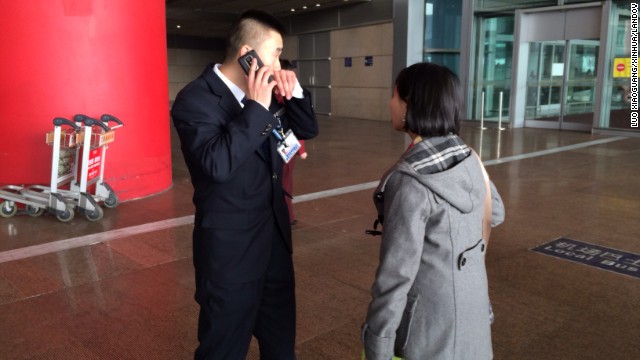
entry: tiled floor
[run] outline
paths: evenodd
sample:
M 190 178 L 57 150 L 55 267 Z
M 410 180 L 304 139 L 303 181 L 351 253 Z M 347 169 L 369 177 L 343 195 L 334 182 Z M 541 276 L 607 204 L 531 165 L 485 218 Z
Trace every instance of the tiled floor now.
M 496 317 L 493 332 L 495 359 L 636 359 L 640 357 L 640 280 L 532 252 L 531 248 L 561 236 L 640 254 L 640 138 L 628 138 L 582 147 L 567 147 L 607 138 L 583 133 L 528 129 L 480 132 L 474 124 L 466 124 L 462 137 L 492 165 L 486 167 L 501 193 L 507 210 L 506 223 L 494 230 L 487 258 L 491 296 Z M 34 219 L 24 215 L 0 220 L 0 359 L 190 359 L 196 343 L 196 317 L 191 250 L 191 186 L 177 146 L 174 142 L 174 187 L 150 198 L 122 203 L 117 209 L 106 209 L 104 220 L 93 224 L 80 217 L 65 225 L 49 215 Z M 369 189 L 298 202 L 295 207 L 299 224 L 294 227 L 295 264 L 297 273 L 298 319 L 298 359 L 360 359 L 359 328 L 365 313 L 377 261 L 379 239 L 363 235 L 375 218 Z M 376 181 L 403 151 L 405 139 L 385 122 L 321 117 L 321 135 L 308 143 L 309 160 L 297 162 L 294 194 L 303 195 Z M 249 359 L 257 359 L 257 347 L 252 343 Z M 538 152 L 558 148 L 563 151 L 547 154 Z M 519 160 L 515 155 L 539 154 Z M 57 251 L 72 244 L 86 245 Z

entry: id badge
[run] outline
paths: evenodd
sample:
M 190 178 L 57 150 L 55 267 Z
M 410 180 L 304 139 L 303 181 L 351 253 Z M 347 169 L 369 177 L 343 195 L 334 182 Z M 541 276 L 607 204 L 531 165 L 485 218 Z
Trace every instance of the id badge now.
M 283 141 L 279 142 L 277 146 L 277 151 L 286 164 L 295 156 L 295 155 L 301 146 L 299 141 L 293 132 L 290 129 L 285 135 Z

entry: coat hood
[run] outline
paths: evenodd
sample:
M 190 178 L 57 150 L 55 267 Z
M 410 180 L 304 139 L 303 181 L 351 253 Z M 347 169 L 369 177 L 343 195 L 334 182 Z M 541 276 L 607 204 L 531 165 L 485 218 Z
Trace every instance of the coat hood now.
M 387 173 L 380 185 L 378 191 L 383 190 L 389 175 L 396 171 L 403 173 L 417 180 L 443 200 L 463 213 L 469 213 L 476 206 L 484 206 L 484 186 L 482 174 L 478 158 L 472 154 L 472 150 L 456 135 L 450 135 L 445 137 L 436 137 L 423 140 L 407 151 L 400 159 Z

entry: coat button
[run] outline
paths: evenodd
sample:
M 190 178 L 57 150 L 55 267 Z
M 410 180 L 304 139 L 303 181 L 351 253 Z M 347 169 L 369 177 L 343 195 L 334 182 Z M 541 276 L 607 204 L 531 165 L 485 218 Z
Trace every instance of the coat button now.
M 272 176 L 273 180 L 277 180 L 277 174 L 274 172 Z
M 461 254 L 458 259 L 458 269 L 461 270 L 462 270 L 462 267 L 464 267 L 466 263 L 466 258 Z
M 481 246 L 481 252 L 484 252 L 485 248 L 485 246 L 483 243 Z

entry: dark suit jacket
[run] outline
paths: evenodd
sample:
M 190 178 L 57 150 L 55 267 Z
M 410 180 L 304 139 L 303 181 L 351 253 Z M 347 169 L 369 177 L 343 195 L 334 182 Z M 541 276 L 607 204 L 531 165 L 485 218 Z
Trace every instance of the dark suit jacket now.
M 290 252 L 292 248 L 290 222 L 282 188 L 281 179 L 283 161 L 276 152 L 277 141 L 271 131 L 278 124 L 278 120 L 260 104 L 254 101 L 248 101 L 243 109 L 229 89 L 208 65 L 202 75 L 182 89 L 177 96 L 171 111 L 173 122 L 180 138 L 183 155 L 190 173 L 194 191 L 193 201 L 196 209 L 193 241 L 194 263 L 197 275 L 215 281 L 230 281 L 234 282 L 256 280 L 264 271 L 268 263 L 273 236 L 279 232 Z M 281 118 L 285 131 L 291 128 L 299 139 L 309 139 L 317 136 L 318 128 L 309 93 L 304 90 L 304 99 L 293 98 L 285 103 L 286 112 Z M 266 140 L 269 144 L 271 157 L 265 156 L 262 145 Z M 283 106 L 272 100 L 272 108 Z

